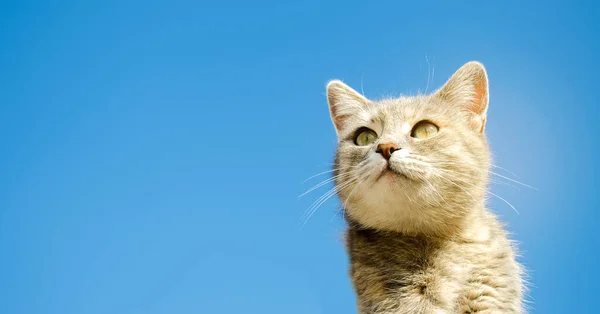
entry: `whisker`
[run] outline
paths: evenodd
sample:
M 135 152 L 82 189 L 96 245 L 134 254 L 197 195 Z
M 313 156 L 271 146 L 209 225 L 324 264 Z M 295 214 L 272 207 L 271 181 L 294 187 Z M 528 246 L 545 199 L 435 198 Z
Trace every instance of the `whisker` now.
M 336 171 L 336 169 L 331 169 L 333 170 L 324 171 L 316 174 L 308 178 L 301 183 L 303 184 L 312 179 L 321 175 L 329 173 Z
M 432 183 L 428 181 L 423 181 L 426 182 L 432 191 L 439 196 L 442 201 L 448 205 L 450 205 L 449 204 L 446 200 L 437 190 L 433 185 Z
M 492 164 L 491 166 L 505 171 L 509 173 L 510 174 L 511 174 L 517 178 L 519 178 L 519 176 L 505 168 Z
M 318 204 L 324 200 L 330 197 L 334 194 L 336 193 L 344 187 L 352 183 L 354 179 L 350 178 L 348 180 L 342 183 L 338 186 L 335 186 L 326 192 L 320 197 L 312 203 L 310 207 L 307 209 L 307 213 L 309 213 L 316 207 L 318 207 Z
M 502 180 L 497 180 L 490 178 L 489 181 L 494 184 L 498 184 L 508 186 L 514 188 L 518 190 L 519 188 L 519 187 L 514 185 L 507 182 L 501 181 Z
M 346 182 L 339 187 L 335 187 L 319 198 L 319 200 L 315 201 L 308 211 L 308 214 L 302 225 L 303 226 L 307 223 L 310 218 L 318 209 L 321 206 L 328 200 L 335 195 L 336 195 L 337 191 L 342 189 L 348 186 L 354 182 L 354 180 L 348 180 L 350 181 Z
M 519 214 L 519 211 L 509 202 L 505 199 L 494 193 L 488 190 L 485 191 L 485 192 L 495 197 L 496 197 L 507 204 L 508 205 L 518 214 Z M 474 184 L 471 183 L 460 179 L 455 177 L 454 179 L 458 180 L 464 183 L 471 185 L 472 187 L 477 188 Z M 438 177 L 443 178 L 445 177 L 440 176 Z M 445 178 L 446 180 L 450 180 L 449 179 Z M 467 191 L 463 189 L 463 191 L 464 191 L 466 192 Z M 459 188 L 461 187 L 457 185 Z
M 440 168 L 444 166 L 460 166 L 459 164 L 454 162 L 448 161 L 423 161 L 435 166 L 439 166 L 436 169 L 446 171 L 451 171 L 451 170 Z M 497 173 L 489 169 L 488 173 L 511 182 L 513 182 L 531 189 L 538 191 L 538 189 L 534 187 L 513 179 L 507 177 Z M 517 187 L 507 183 L 499 180 L 495 180 L 493 177 L 489 177 L 489 180 L 494 183 L 504 184 L 512 187 L 517 188 Z M 509 172 L 511 172 L 507 170 L 498 166 L 492 165 L 493 166 L 504 170 Z M 411 157 L 415 156 L 418 157 L 422 157 L 422 156 L 411 154 Z M 466 174 L 471 177 L 475 177 L 472 175 Z M 414 160 L 422 161 L 423 160 L 415 159 Z M 510 173 L 517 177 L 514 173 Z
M 343 174 L 340 174 L 345 180 L 327 192 L 314 202 L 305 213 L 306 218 L 304 221 L 303 226 L 307 223 L 311 216 L 328 200 L 332 197 L 338 192 L 344 189 L 354 183 L 361 178 L 361 175 L 355 176 L 354 173 L 355 171 L 351 171 Z M 368 160 L 364 160 L 359 163 L 349 168 L 354 169 L 359 168 L 357 171 L 360 174 L 365 172 L 360 169 L 368 164 Z
M 321 172 L 318 173 L 312 176 L 311 176 L 302 182 L 302 184 L 303 184 L 312 179 L 321 175 L 322 175 L 333 172 L 337 170 L 338 171 L 342 170 L 342 168 L 335 168 L 333 169 Z M 358 167 L 358 165 L 354 165 L 356 166 L 349 166 L 348 169 L 352 169 Z
M 492 174 L 502 178 L 510 181 L 521 185 L 532 189 L 538 191 L 540 191 L 536 188 L 518 181 L 499 174 L 495 172 L 491 171 L 488 171 Z
M 316 200 L 312 203 L 302 216 L 303 220 L 306 215 L 307 215 L 311 212 L 313 207 L 317 204 L 323 199 L 327 197 L 329 194 L 333 192 L 333 193 L 337 192 L 337 186 L 334 186 L 334 187 L 327 191 Z
M 340 211 L 340 210 L 344 210 L 346 209 L 346 205 L 348 201 L 352 195 L 362 183 L 363 183 L 367 180 L 369 176 L 367 174 L 364 179 L 363 177 L 362 181 L 360 176 L 356 179 L 357 183 L 346 198 L 344 202 L 342 204 L 340 208 L 338 208 L 338 209 L 333 216 L 330 221 L 334 219 L 332 218 L 335 218 Z M 371 172 L 374 167 L 372 167 L 372 169 L 368 171 Z
M 300 198 L 309 193 L 319 188 L 320 187 L 325 185 L 335 180 L 336 179 L 345 177 L 351 175 L 351 173 L 347 172 L 349 173 L 343 173 L 336 176 L 334 176 L 319 183 L 309 189 L 297 197 Z
M 477 203 L 481 203 L 481 201 L 476 199 L 472 194 L 467 191 L 462 187 L 450 179 L 445 177 L 438 173 L 438 177 L 446 180 L 450 183 L 457 187 L 467 194 L 468 195 Z
M 486 192 L 496 197 L 504 202 L 512 208 L 518 215 L 520 214 L 518 210 L 509 202 L 503 198 L 495 194 L 490 191 L 488 191 Z
M 517 187 L 508 183 L 503 181 L 497 180 L 491 177 L 489 177 L 488 180 L 493 183 L 501 184 L 509 186 L 514 188 L 518 188 Z M 442 171 L 451 174 L 455 174 L 455 171 L 450 170 L 441 168 L 436 168 L 436 170 Z M 463 175 L 469 178 L 476 178 L 476 176 L 471 174 L 465 173 Z M 465 183 L 469 183 L 467 182 L 465 181 Z
M 430 81 L 430 66 L 429 61 L 427 56 L 426 55 L 426 59 L 428 67 L 428 73 L 427 82 L 425 90 L 425 94 L 427 94 L 428 89 Z

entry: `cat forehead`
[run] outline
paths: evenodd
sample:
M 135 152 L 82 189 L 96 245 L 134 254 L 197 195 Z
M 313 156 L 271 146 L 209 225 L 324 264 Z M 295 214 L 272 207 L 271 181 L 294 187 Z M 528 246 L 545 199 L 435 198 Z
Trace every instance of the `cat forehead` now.
M 384 99 L 375 102 L 375 106 L 372 107 L 371 114 L 371 119 L 374 121 L 408 121 L 416 119 L 428 112 L 432 111 L 433 106 L 429 97 L 420 97 L 403 97 L 392 99 Z

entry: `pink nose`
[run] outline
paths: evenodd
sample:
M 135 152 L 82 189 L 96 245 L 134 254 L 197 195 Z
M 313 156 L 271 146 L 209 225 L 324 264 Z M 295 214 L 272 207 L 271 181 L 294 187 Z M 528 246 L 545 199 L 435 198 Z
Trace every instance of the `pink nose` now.
M 391 156 L 394 151 L 400 150 L 400 148 L 396 147 L 394 144 L 390 143 L 387 143 L 383 144 L 379 144 L 377 148 L 376 152 L 381 154 L 386 160 L 389 160 Z

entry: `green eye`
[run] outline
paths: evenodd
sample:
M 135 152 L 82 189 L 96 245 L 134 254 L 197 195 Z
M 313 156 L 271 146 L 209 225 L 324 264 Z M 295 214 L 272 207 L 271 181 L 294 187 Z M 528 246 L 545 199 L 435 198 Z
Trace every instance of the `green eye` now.
M 430 122 L 426 121 L 422 121 L 418 123 L 417 123 L 413 129 L 411 133 L 411 136 L 415 138 L 421 139 L 425 139 L 430 137 L 436 134 L 439 130 L 439 128 L 434 124 Z
M 360 128 L 356 133 L 355 139 L 354 141 L 356 145 L 363 146 L 369 145 L 373 143 L 377 140 L 377 135 L 373 130 L 366 128 Z

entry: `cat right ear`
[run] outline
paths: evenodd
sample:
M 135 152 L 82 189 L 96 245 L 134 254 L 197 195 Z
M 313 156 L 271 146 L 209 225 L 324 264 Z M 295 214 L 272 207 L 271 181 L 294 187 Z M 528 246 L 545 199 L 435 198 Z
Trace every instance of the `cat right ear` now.
M 348 121 L 359 112 L 364 110 L 365 105 L 369 104 L 369 100 L 353 89 L 339 80 L 332 80 L 327 85 L 326 89 L 331 118 L 336 130 L 337 134 L 348 125 Z

